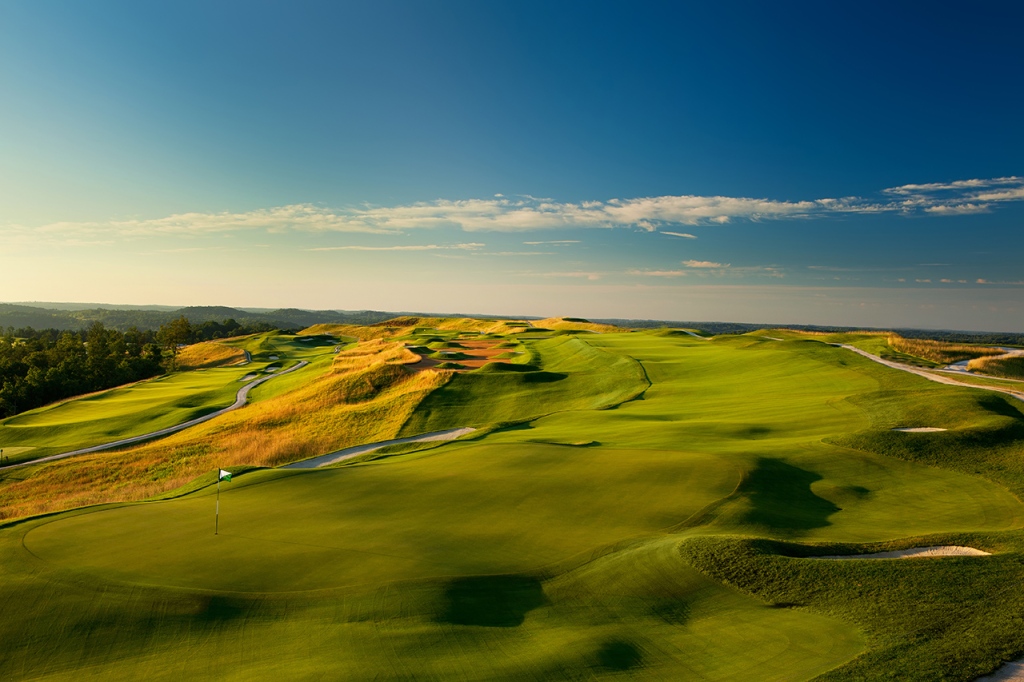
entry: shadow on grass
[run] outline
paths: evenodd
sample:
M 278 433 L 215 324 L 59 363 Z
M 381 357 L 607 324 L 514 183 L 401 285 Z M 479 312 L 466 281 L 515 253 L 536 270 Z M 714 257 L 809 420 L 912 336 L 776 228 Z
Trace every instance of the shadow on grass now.
M 614 639 L 603 643 L 597 652 L 598 666 L 607 670 L 624 671 L 639 667 L 642 663 L 642 651 L 632 643 L 624 640 Z
M 802 469 L 779 459 L 759 458 L 753 471 L 749 473 L 738 490 L 752 502 L 752 507 L 745 515 L 742 521 L 774 528 L 800 531 L 818 528 L 830 525 L 827 517 L 841 510 L 835 504 L 814 494 L 809 486 L 822 478 L 818 473 Z
M 460 625 L 495 627 L 516 627 L 523 623 L 528 612 L 547 603 L 541 583 L 537 578 L 526 576 L 472 576 L 453 580 L 445 587 L 443 611 L 437 617 L 438 622 Z

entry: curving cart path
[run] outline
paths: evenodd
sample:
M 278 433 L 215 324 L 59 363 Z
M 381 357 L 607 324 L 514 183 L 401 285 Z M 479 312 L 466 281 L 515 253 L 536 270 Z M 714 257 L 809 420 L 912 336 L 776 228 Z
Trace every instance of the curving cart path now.
M 334 452 L 281 466 L 282 469 L 306 469 L 322 467 L 349 459 L 391 445 L 416 442 L 449 441 L 476 430 L 475 428 L 465 427 L 428 433 L 415 436 L 388 440 L 351 447 Z
M 287 370 L 278 373 L 265 376 L 246 384 L 238 390 L 235 401 L 232 405 L 195 419 L 170 427 L 149 433 L 99 445 L 89 447 L 0 467 L 1 470 L 33 465 L 125 446 L 169 435 L 205 422 L 231 411 L 241 408 L 247 403 L 249 392 L 257 386 L 275 377 L 295 371 L 309 364 L 304 360 Z
M 947 376 L 936 374 L 927 370 L 912 367 L 880 358 L 856 347 L 846 344 L 828 344 L 850 350 L 873 361 L 891 368 L 911 373 L 935 382 L 954 386 L 987 390 L 1006 394 L 1024 402 L 1024 392 L 1011 389 L 992 386 L 984 386 L 962 382 Z

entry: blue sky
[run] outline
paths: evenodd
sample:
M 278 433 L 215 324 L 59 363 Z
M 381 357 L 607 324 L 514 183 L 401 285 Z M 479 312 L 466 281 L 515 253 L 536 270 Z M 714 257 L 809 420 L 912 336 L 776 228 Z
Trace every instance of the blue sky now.
M 4 299 L 396 310 L 1024 330 L 1024 146 L 1021 36 L 1024 8 L 1018 3 L 800 3 L 262 2 L 88 3 L 9 0 L 0 5 L 0 294 Z

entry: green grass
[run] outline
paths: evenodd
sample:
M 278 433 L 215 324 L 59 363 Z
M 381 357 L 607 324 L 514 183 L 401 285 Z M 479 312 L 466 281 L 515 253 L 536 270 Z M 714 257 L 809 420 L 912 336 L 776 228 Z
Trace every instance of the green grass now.
M 159 430 L 185 422 L 231 405 L 243 384 L 238 381 L 248 375 L 263 375 L 266 367 L 272 365 L 289 367 L 301 360 L 311 361 L 310 366 L 261 385 L 250 394 L 250 401 L 260 401 L 293 389 L 305 383 L 313 376 L 329 369 L 336 340 L 322 339 L 300 343 L 295 336 L 267 333 L 227 343 L 251 351 L 254 360 L 249 365 L 205 369 L 176 373 L 40 408 L 0 421 L 0 445 L 13 463 L 114 441 Z M 280 360 L 270 361 L 275 354 Z
M 12 461 L 25 460 L 113 441 L 158 430 L 184 422 L 232 404 L 237 391 L 242 385 L 238 380 L 252 370 L 246 367 L 224 367 L 175 374 L 29 411 L 0 422 L 0 446 L 5 449 L 18 446 L 35 448 L 11 457 Z
M 0 529 L 0 669 L 13 679 L 68 679 L 91 675 L 106 679 L 257 678 L 574 680 L 631 678 L 669 680 L 970 679 L 1023 650 L 1024 507 L 1014 495 L 1024 486 L 1022 412 L 1007 400 L 978 390 L 943 386 L 880 366 L 850 352 L 808 340 L 769 341 L 750 335 L 702 339 L 652 332 L 522 339 L 529 363 L 460 374 L 426 398 L 405 427 L 406 434 L 473 424 L 485 427 L 478 438 L 390 453 L 330 470 L 251 470 L 221 488 L 221 534 L 213 536 L 214 488 L 193 486 L 164 501 L 99 507 L 26 521 Z M 998 553 L 990 558 L 826 563 L 809 555 L 941 542 L 970 544 Z M 891 428 L 918 425 L 948 428 L 942 433 L 905 434 Z

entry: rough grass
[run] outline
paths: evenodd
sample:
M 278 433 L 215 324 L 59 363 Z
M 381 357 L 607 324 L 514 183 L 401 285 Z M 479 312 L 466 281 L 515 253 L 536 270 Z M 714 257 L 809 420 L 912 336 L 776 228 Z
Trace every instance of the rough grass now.
M 55 462 L 8 474 L 0 488 L 0 518 L 10 519 L 91 504 L 144 499 L 178 487 L 214 468 L 244 465 L 273 466 L 369 441 L 393 438 L 421 399 L 449 379 L 448 373 L 430 372 L 413 373 L 402 366 L 414 357 L 400 345 L 372 341 L 336 355 L 330 371 L 289 392 L 266 399 L 189 430 L 151 444 L 114 453 L 99 454 Z
M 302 331 L 301 334 L 327 334 L 353 337 L 361 340 L 388 339 L 414 335 L 419 330 L 435 330 L 457 332 L 473 332 L 485 334 L 507 334 L 529 326 L 527 322 L 511 320 L 493 320 L 469 318 L 419 317 L 411 316 L 402 316 L 371 325 L 323 324 L 314 325 Z
M 534 326 L 559 331 L 580 331 L 603 332 L 622 332 L 622 329 L 613 325 L 597 323 L 593 323 L 587 320 L 580 318 L 549 318 L 534 322 Z
M 245 360 L 245 354 L 243 350 L 217 342 L 203 342 L 191 345 L 179 351 L 176 362 L 178 367 L 183 370 L 206 368 L 240 363 Z
M 1000 377 L 1015 379 L 1024 379 L 1024 355 L 1004 356 L 998 357 L 984 357 L 971 360 L 968 364 L 968 371 L 976 371 Z
M 900 352 L 926 359 L 937 363 L 946 365 L 965 360 L 1004 354 L 1001 350 L 965 344 L 954 344 L 925 339 L 907 339 L 895 334 L 890 334 L 887 339 L 889 346 Z

